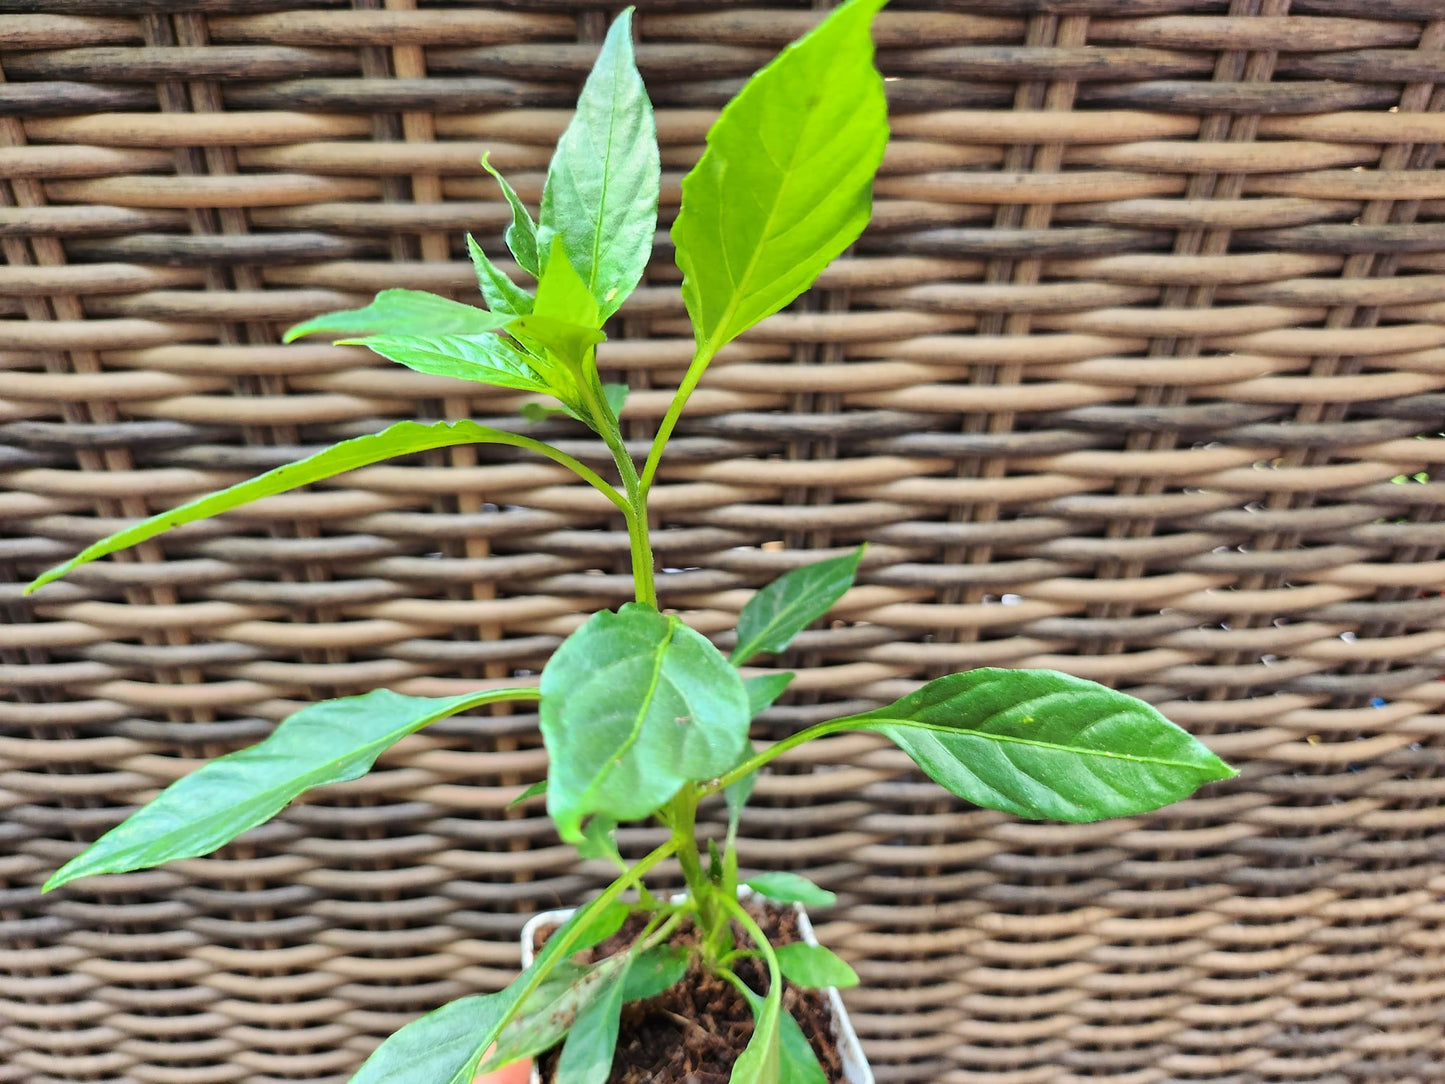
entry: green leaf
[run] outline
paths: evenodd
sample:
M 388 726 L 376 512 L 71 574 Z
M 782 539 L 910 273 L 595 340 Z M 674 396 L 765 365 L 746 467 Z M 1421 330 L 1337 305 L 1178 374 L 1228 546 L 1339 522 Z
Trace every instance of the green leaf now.
M 766 997 L 748 996 L 755 1015 L 754 1030 L 747 1046 L 735 1061 L 728 1084 L 779 1084 L 782 1068 L 779 1018 L 781 1014 L 781 992 L 779 983 L 773 982 Z
M 583 840 L 577 845 L 579 855 L 584 859 L 605 859 L 626 870 L 626 864 L 620 856 L 613 834 L 618 826 L 618 822 L 613 818 L 604 814 L 597 814 L 588 819 L 583 829 Z
M 382 1042 L 352 1079 L 350 1084 L 471 1084 L 484 1055 L 497 1039 L 537 972 L 557 966 L 555 959 L 567 932 L 578 924 L 586 928 L 583 941 L 609 922 L 609 908 L 595 909 L 595 902 L 582 908 L 555 933 L 530 965 L 502 991 L 487 995 L 460 999 L 408 1024 Z M 571 965 L 564 965 L 575 973 L 581 969 Z
M 521 1058 L 531 1057 L 552 1047 L 563 1037 L 582 1013 L 598 999 L 607 995 L 611 987 L 620 987 L 630 959 L 629 953 L 606 957 L 592 966 L 582 966 L 566 961 L 559 963 L 551 973 L 524 1002 L 516 1015 L 497 1038 L 495 1048 L 478 1067 L 484 1073 Z
M 836 903 L 836 894 L 819 887 L 806 878 L 794 873 L 777 871 L 759 874 L 745 882 L 751 889 L 776 902 L 787 903 L 800 903 L 810 907 L 829 907 Z
M 529 421 L 539 422 L 558 415 L 564 415 L 586 424 L 590 424 L 580 413 L 563 404 L 555 406 L 537 403 L 525 403 L 519 408 L 522 415 Z M 604 399 L 615 418 L 619 416 L 624 407 L 629 390 L 628 385 L 615 383 L 601 384 Z
M 598 304 L 585 283 L 566 256 L 561 237 L 553 237 L 547 261 L 540 279 L 534 309 L 535 315 L 582 326 L 593 332 L 600 328 L 603 322 Z M 597 332 L 599 341 L 606 337 Z
M 524 977 L 519 976 L 509 987 L 496 993 L 459 999 L 409 1023 L 386 1039 L 371 1055 L 351 1079 L 349 1084 L 471 1084 L 482 1055 L 494 1039 L 500 1024 L 514 1003 Z
M 701 352 L 712 352 L 795 298 L 860 234 L 870 216 L 872 179 L 881 160 L 888 133 L 882 80 L 873 63 L 869 23 L 886 0 L 850 0 L 759 72 L 725 108 L 707 136 L 707 151 L 682 183 L 682 207 L 672 230 L 678 267 L 684 272 L 683 294 Z
M 814 563 L 790 571 L 756 593 L 742 608 L 738 625 L 738 643 L 729 660 L 735 665 L 742 665 L 754 655 L 762 652 L 775 653 L 784 650 L 795 635 L 824 614 L 838 601 L 853 583 L 864 550 L 861 546 L 851 554 Z
M 557 237 L 605 318 L 615 312 L 640 281 L 654 245 L 660 181 L 660 160 L 652 108 L 635 63 L 631 38 L 632 17 L 630 8 L 614 21 L 579 98 L 576 114 L 561 138 L 551 162 L 542 198 L 537 244 L 545 252 Z
M 530 785 L 520 794 L 508 803 L 506 808 L 510 809 L 523 803 L 532 798 L 546 794 L 548 782 L 544 779 Z
M 814 988 L 837 987 L 841 988 L 856 986 L 859 982 L 857 974 L 845 961 L 823 946 L 796 942 L 776 947 L 775 951 L 783 974 L 790 981 L 798 986 Z
M 769 672 L 744 678 L 744 685 L 748 698 L 750 715 L 755 717 L 774 703 L 782 694 L 796 675 L 792 672 Z
M 481 165 L 497 182 L 512 211 L 513 219 L 505 234 L 506 244 L 521 268 L 536 277 L 540 275 L 539 252 L 537 237 L 537 228 L 528 210 L 522 203 L 513 188 L 489 162 L 489 155 L 484 154 L 481 159 Z
M 681 980 L 688 970 L 690 955 L 686 948 L 670 945 L 659 945 L 639 953 L 628 971 L 624 986 L 623 998 L 625 1002 L 648 999 L 659 995 Z
M 601 944 L 619 931 L 633 909 L 625 902 L 615 901 L 593 912 L 577 911 L 567 924 L 585 919 L 585 926 L 582 933 L 570 947 L 569 956 Z M 568 925 L 565 924 L 552 934 L 554 938 Z
M 60 869 L 44 885 L 46 891 L 83 876 L 152 867 L 168 861 L 207 854 L 275 815 L 298 795 L 315 786 L 355 779 L 367 773 L 379 754 L 425 725 L 485 703 L 537 697 L 535 689 L 499 689 L 444 698 L 409 697 L 382 689 L 364 695 L 321 702 L 302 709 L 282 722 L 271 736 L 254 746 L 216 759 L 167 787 L 161 794 Z
M 580 820 L 598 812 L 622 821 L 645 818 L 672 797 L 686 782 L 714 778 L 737 763 L 747 739 L 747 698 L 740 677 L 708 640 L 676 620 L 642 604 L 627 604 L 616 613 L 601 611 L 568 638 L 548 662 L 541 675 L 541 729 L 550 760 L 548 808 L 563 838 L 574 843 L 581 839 Z
M 606 1084 L 611 1075 L 627 978 L 633 958 L 630 953 L 620 957 L 621 967 L 599 994 L 580 1010 L 566 1035 L 555 1071 L 554 1084 Z
M 302 336 L 323 332 L 346 337 L 374 334 L 436 336 L 443 335 L 478 335 L 500 329 L 509 318 L 430 293 L 404 289 L 391 289 L 380 292 L 371 304 L 363 308 L 323 314 L 295 326 L 286 332 L 283 341 L 289 343 Z
M 358 339 L 340 340 L 340 344 L 364 346 L 381 356 L 419 372 L 462 379 L 516 390 L 551 393 L 551 389 L 514 346 L 494 333 L 476 336 L 450 335 L 430 337 L 411 335 L 379 335 Z
M 819 1062 L 816 1054 L 801 1028 L 791 1014 L 782 1011 L 779 1018 L 780 1044 L 780 1071 L 777 1084 L 826 1084 L 827 1077 Z
M 827 1084 L 827 1078 L 810 1043 L 795 1019 L 786 1010 L 778 1013 L 779 1051 L 778 1074 L 774 1084 Z M 739 992 L 744 993 L 755 1015 L 760 1015 L 764 1008 L 764 998 L 743 987 L 739 987 Z
M 510 316 L 524 315 L 531 312 L 533 307 L 533 296 L 514 283 L 511 279 L 495 266 L 472 236 L 468 234 L 466 238 L 468 249 L 476 274 L 480 290 L 490 310 L 494 313 Z
M 304 485 L 394 457 L 437 448 L 463 444 L 491 442 L 515 444 L 522 439 L 500 430 L 463 421 L 422 424 L 408 421 L 395 424 L 381 433 L 349 439 L 297 462 L 278 467 L 259 476 L 163 512 L 113 534 L 93 544 L 69 560 L 45 572 L 25 589 L 27 594 L 59 578 L 83 564 L 134 545 L 179 526 L 219 514 L 265 497 L 292 490 Z
M 954 794 L 976 804 L 1028 818 L 1082 822 L 1143 813 L 1185 798 L 1202 784 L 1238 774 L 1215 755 L 1148 704 L 1095 683 L 1049 670 L 979 669 L 938 679 L 891 705 L 848 719 L 848 726 L 882 733 L 895 742 L 933 779 Z

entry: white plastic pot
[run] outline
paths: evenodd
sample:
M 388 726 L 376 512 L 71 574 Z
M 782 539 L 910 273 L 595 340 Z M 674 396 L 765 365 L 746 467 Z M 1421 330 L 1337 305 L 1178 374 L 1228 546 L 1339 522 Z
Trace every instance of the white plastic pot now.
M 832 1015 L 832 1032 L 841 1058 L 844 1081 L 848 1084 L 875 1084 L 874 1077 L 837 988 L 828 986 L 821 991 L 827 999 Z M 575 908 L 546 911 L 533 915 L 524 926 L 521 935 L 522 966 L 530 966 L 534 957 L 533 947 L 536 931 L 542 927 L 558 927 L 570 919 L 575 912 Z M 799 934 L 805 943 L 816 946 L 818 941 L 806 910 L 802 904 L 796 903 L 791 907 L 798 917 Z M 739 886 L 738 899 L 745 900 L 756 894 L 746 886 Z M 534 1064 L 531 1075 L 531 1084 L 542 1084 L 540 1073 Z M 679 902 L 684 896 L 674 897 L 674 902 Z

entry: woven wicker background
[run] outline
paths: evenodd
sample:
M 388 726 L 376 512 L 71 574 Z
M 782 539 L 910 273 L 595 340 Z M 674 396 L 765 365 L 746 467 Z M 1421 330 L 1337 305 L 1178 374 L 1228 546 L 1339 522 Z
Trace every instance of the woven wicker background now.
M 800 671 L 792 695 L 760 724 L 760 738 L 900 693 L 927 677 L 978 664 L 1060 667 L 1146 696 L 1244 768 L 1242 777 L 1158 816 L 1084 827 L 1024 823 L 946 800 L 878 740 L 843 737 L 786 759 L 744 821 L 744 863 L 804 869 L 842 896 L 819 933 L 858 965 L 864 985 L 848 997 L 880 1080 L 980 1084 L 1407 1084 L 1445 1080 L 1445 714 L 1441 483 L 1430 481 L 1445 407 L 1445 88 L 1445 6 L 1427 0 L 895 0 L 876 25 L 895 124 L 871 230 L 804 300 L 724 353 L 695 399 L 656 494 L 664 601 L 723 634 L 750 589 L 814 554 L 872 541 L 859 587 L 781 663 Z M 37 893 L 44 876 L 143 798 L 211 756 L 255 741 L 304 701 L 378 687 L 441 695 L 532 672 L 584 614 L 627 597 L 625 533 L 606 503 L 553 466 L 480 446 L 372 468 L 171 536 L 21 600 L 18 583 L 115 526 L 398 417 L 511 419 L 522 397 L 412 373 L 353 349 L 276 343 L 288 323 L 398 284 L 478 300 L 460 239 L 470 229 L 495 253 L 508 214 L 475 162 L 485 148 L 530 201 L 614 5 L 552 0 L 457 4 L 387 0 L 0 0 L 0 647 L 0 1084 L 342 1081 L 383 1034 L 432 1006 L 511 978 L 524 913 L 582 898 L 607 878 L 560 847 L 539 803 L 503 808 L 545 769 L 532 715 L 454 719 L 404 743 L 371 778 L 327 790 L 213 858 Z M 666 225 L 716 107 L 826 3 L 639 0 L 640 63 L 659 109 Z M 633 437 L 649 436 L 689 355 L 690 339 L 665 238 L 645 284 L 616 321 L 602 364 L 630 382 Z M 591 462 L 602 450 L 560 423 L 540 428 Z M 658 837 L 640 828 L 623 834 L 634 853 Z

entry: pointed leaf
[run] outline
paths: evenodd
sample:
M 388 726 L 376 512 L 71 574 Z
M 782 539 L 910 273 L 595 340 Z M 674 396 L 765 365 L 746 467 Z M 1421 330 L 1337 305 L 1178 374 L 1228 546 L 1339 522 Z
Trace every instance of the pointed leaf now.
M 489 162 L 489 156 L 484 154 L 481 159 L 481 165 L 497 182 L 512 211 L 513 219 L 505 234 L 506 244 L 521 268 L 536 277 L 540 275 L 539 250 L 537 239 L 537 228 L 528 210 L 522 203 L 513 188 Z
M 635 64 L 631 35 L 631 11 L 627 10 L 614 21 L 579 98 L 575 116 L 559 142 L 549 170 L 542 198 L 538 242 L 543 252 L 560 236 L 567 255 L 606 318 L 616 311 L 640 281 L 653 248 L 660 181 L 660 162 L 653 111 Z
M 578 842 L 582 817 L 601 812 L 621 822 L 646 817 L 672 797 L 685 782 L 714 778 L 736 763 L 747 739 L 747 697 L 736 671 L 706 639 L 677 620 L 640 604 L 627 604 L 617 613 L 601 611 L 570 636 L 542 670 L 541 730 L 551 760 L 547 806 L 564 840 Z
M 1092 682 L 1049 670 L 980 669 L 935 680 L 889 706 L 849 719 L 851 725 L 881 733 L 897 743 L 928 775 L 951 792 L 976 804 L 1030 818 L 1082 822 L 1146 812 L 1185 798 L 1202 784 L 1237 774 L 1209 750 L 1146 703 Z
M 755 717 L 773 704 L 786 690 L 792 679 L 796 676 L 794 672 L 783 671 L 758 674 L 744 678 L 744 686 L 748 696 L 750 714 Z
M 659 945 L 637 954 L 628 972 L 624 986 L 623 997 L 624 1002 L 648 999 L 659 995 L 681 980 L 688 970 L 690 955 L 684 947 L 670 945 Z
M 827 1077 L 818 1060 L 817 1055 L 797 1022 L 791 1014 L 785 1011 L 779 1015 L 780 1047 L 780 1071 L 777 1084 L 826 1084 Z
M 565 1039 L 555 1071 L 554 1084 L 606 1084 L 611 1075 L 627 978 L 633 961 L 632 954 L 621 956 L 621 967 L 599 994 L 579 1011 Z
M 701 352 L 713 351 L 797 297 L 861 232 L 870 215 L 872 179 L 881 160 L 888 133 L 882 81 L 874 65 L 869 23 L 886 0 L 850 0 L 754 76 L 725 108 L 707 136 L 707 151 L 683 182 L 682 207 L 672 231 L 678 267 L 684 272 L 683 294 Z
M 613 817 L 602 814 L 598 814 L 588 819 L 583 829 L 583 841 L 577 844 L 579 856 L 585 859 L 605 859 L 625 869 L 626 865 L 620 855 L 613 834 L 619 825 Z
M 774 1084 L 827 1084 L 827 1078 L 809 1041 L 792 1015 L 784 1010 L 778 1013 L 779 1049 L 778 1074 Z M 739 992 L 744 993 L 756 1017 L 764 1010 L 764 998 L 743 987 Z
M 762 652 L 775 653 L 784 650 L 795 635 L 825 613 L 838 601 L 853 583 L 864 550 L 861 546 L 851 554 L 818 562 L 790 571 L 756 593 L 742 608 L 738 625 L 738 643 L 729 659 L 735 665 L 741 665 L 754 655 Z
M 283 341 L 289 343 L 302 336 L 323 332 L 339 336 L 381 334 L 434 336 L 452 334 L 478 335 L 501 328 L 508 321 L 506 317 L 430 293 L 404 289 L 390 289 L 379 293 L 373 302 L 364 308 L 323 314 L 295 326 L 286 332 Z
M 419 372 L 462 379 L 516 390 L 550 393 L 549 387 L 515 347 L 497 335 L 489 333 L 473 337 L 458 335 L 427 337 L 412 335 L 379 335 L 361 339 L 339 340 L 342 345 L 363 345 L 381 356 Z
M 600 908 L 594 908 L 585 913 L 579 911 L 568 922 L 578 921 L 580 915 L 585 917 L 585 924 L 581 934 L 570 947 L 569 956 L 599 945 L 618 932 L 634 909 L 625 902 L 615 901 Z M 568 926 L 565 925 L 552 933 L 552 938 Z
M 315 786 L 355 779 L 366 773 L 380 753 L 427 724 L 489 702 L 537 698 L 535 689 L 499 689 L 444 698 L 410 697 L 382 689 L 364 695 L 326 701 L 304 708 L 281 723 L 270 737 L 255 746 L 218 758 L 169 786 L 160 795 L 59 870 L 45 885 L 46 891 L 82 876 L 128 871 L 206 854 L 272 817 L 300 794 Z
M 547 790 L 547 781 L 543 779 L 530 785 L 520 794 L 509 802 L 506 808 L 513 808 L 535 797 L 545 795 Z
M 566 961 L 558 964 L 552 972 L 524 1002 L 517 1014 L 497 1038 L 496 1047 L 478 1067 L 484 1073 L 521 1058 L 531 1057 L 554 1046 L 594 1002 L 616 986 L 618 995 L 630 957 L 627 953 L 606 957 L 594 965 L 584 966 Z
M 759 874 L 745 882 L 750 888 L 773 901 L 783 903 L 801 903 L 809 907 L 829 907 L 836 903 L 836 894 L 819 887 L 806 878 L 794 873 L 778 871 Z
M 483 1054 L 494 1039 L 503 1018 L 515 1002 L 523 977 L 519 977 L 509 987 L 496 993 L 459 999 L 409 1023 L 386 1039 L 371 1055 L 351 1079 L 349 1084 L 471 1084 Z
M 782 1072 L 781 1063 L 782 1059 L 780 1037 L 781 993 L 779 983 L 773 982 L 766 997 L 759 998 L 755 995 L 749 997 L 755 1016 L 754 1031 L 745 1049 L 735 1061 L 728 1084 L 779 1084 Z
M 558 415 L 570 417 L 585 424 L 589 424 L 580 414 L 564 404 L 555 406 L 539 403 L 524 403 L 518 410 L 528 421 L 539 422 Z M 604 399 L 616 419 L 624 408 L 629 389 L 625 384 L 608 383 L 601 385 Z
M 469 233 L 466 238 L 468 250 L 478 281 L 479 288 L 489 308 L 493 313 L 510 316 L 524 315 L 532 311 L 533 303 L 532 295 L 517 285 L 505 274 L 493 264 L 473 237 Z
M 76 567 L 134 545 L 179 526 L 225 512 L 261 498 L 288 491 L 310 483 L 394 457 L 437 448 L 473 443 L 515 443 L 517 438 L 506 432 L 464 421 L 423 424 L 408 421 L 395 424 L 380 433 L 346 440 L 308 457 L 156 515 L 98 541 L 64 563 L 45 572 L 25 589 L 27 594 L 67 574 Z
M 603 322 L 598 303 L 565 254 L 561 236 L 553 237 L 546 264 L 539 282 L 534 309 L 536 315 L 582 326 L 590 330 L 599 329 Z
M 798 986 L 813 988 L 837 987 L 842 988 L 857 986 L 859 978 L 850 965 L 828 949 L 820 945 L 811 945 L 801 941 L 780 946 L 775 949 L 783 975 L 791 982 Z
M 611 936 L 595 937 L 598 928 L 609 926 L 611 907 L 596 908 L 595 901 L 577 911 L 549 940 L 533 961 L 511 984 L 495 994 L 460 999 L 408 1024 L 382 1042 L 351 1080 L 350 1084 L 471 1084 L 485 1053 L 498 1038 L 537 973 L 559 967 L 571 967 L 574 974 L 581 969 L 555 960 L 567 932 L 580 925 L 585 931 L 581 941 L 571 945 L 571 952 Z M 533 1003 L 535 993 L 526 1000 Z

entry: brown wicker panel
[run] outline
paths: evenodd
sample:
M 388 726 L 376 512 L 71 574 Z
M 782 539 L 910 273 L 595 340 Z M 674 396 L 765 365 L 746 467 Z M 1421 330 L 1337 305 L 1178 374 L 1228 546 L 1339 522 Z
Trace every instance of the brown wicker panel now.
M 763 738 L 971 664 L 1055 666 L 1145 695 L 1243 767 L 1243 777 L 1159 816 L 1083 828 L 1022 823 L 945 800 L 874 739 L 842 738 L 786 760 L 745 822 L 744 861 L 806 870 L 842 895 L 819 932 L 857 964 L 865 985 L 848 997 L 881 1080 L 978 1084 L 1416 1084 L 1445 1080 L 1445 762 L 1442 483 L 1425 479 L 1445 453 L 1445 174 L 1435 170 L 1445 127 L 1445 7 L 1432 0 L 896 0 L 877 23 L 895 130 L 870 231 L 804 300 L 724 353 L 697 396 L 658 491 L 664 600 L 724 636 L 748 590 L 814 552 L 873 541 L 859 588 L 787 658 L 797 691 L 762 723 Z M 460 238 L 471 229 L 495 252 L 507 212 L 475 164 L 484 147 L 534 202 L 548 157 L 614 5 L 545 0 L 460 4 L 406 0 L 0 0 L 0 613 L 0 1083 L 252 1084 L 343 1080 L 384 1033 L 443 1000 L 507 981 L 524 913 L 582 897 L 607 876 L 559 846 L 539 804 L 503 808 L 545 765 L 530 715 L 454 719 L 405 742 L 373 777 L 327 790 L 214 858 L 37 893 L 43 876 L 139 801 L 207 757 L 254 741 L 303 701 L 381 686 L 439 695 L 534 671 L 584 613 L 626 597 L 626 539 L 609 506 L 554 467 L 482 447 L 375 468 L 170 536 L 22 601 L 19 582 L 116 525 L 397 417 L 511 417 L 521 397 L 410 373 L 345 347 L 275 345 L 289 322 L 399 284 L 477 300 Z M 664 149 L 664 221 L 716 107 L 826 2 L 639 0 L 640 62 L 656 100 Z M 626 416 L 649 436 L 688 355 L 690 337 L 665 246 L 603 353 L 635 389 Z M 549 424 L 571 451 L 601 463 L 600 447 Z

